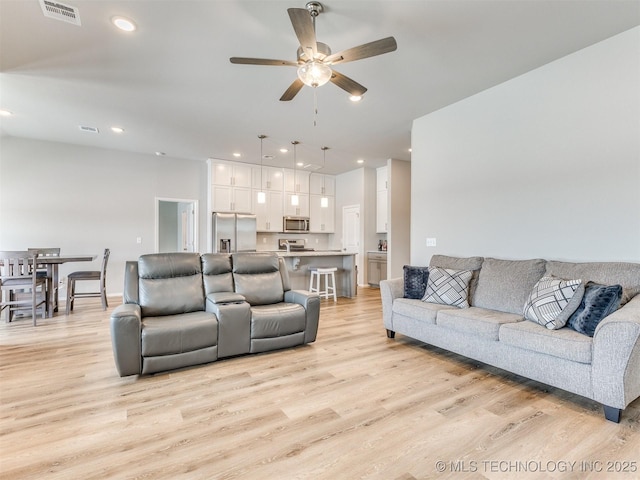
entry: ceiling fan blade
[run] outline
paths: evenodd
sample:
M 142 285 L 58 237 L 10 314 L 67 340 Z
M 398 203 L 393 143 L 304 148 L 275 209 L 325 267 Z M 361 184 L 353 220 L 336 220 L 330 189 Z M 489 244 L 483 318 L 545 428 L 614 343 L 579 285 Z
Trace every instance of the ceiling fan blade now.
M 289 101 L 293 99 L 296 95 L 302 88 L 305 84 L 297 77 L 296 79 L 288 88 L 284 93 L 280 99 L 280 101 Z
M 393 36 L 382 39 L 344 50 L 340 52 L 331 55 L 324 59 L 324 63 L 334 64 L 348 62 L 375 56 L 394 51 L 397 49 L 397 43 Z
M 238 57 L 231 57 L 230 62 L 234 64 L 260 65 L 285 66 L 297 66 L 299 65 L 295 62 L 283 60 L 267 59 L 252 58 Z
M 315 31 L 311 15 L 306 9 L 294 8 L 287 9 L 291 22 L 302 49 L 311 59 L 315 58 L 317 53 L 317 47 Z
M 368 89 L 356 82 L 350 78 L 334 70 L 333 71 L 330 81 L 350 94 L 356 96 L 360 96 L 364 94 Z

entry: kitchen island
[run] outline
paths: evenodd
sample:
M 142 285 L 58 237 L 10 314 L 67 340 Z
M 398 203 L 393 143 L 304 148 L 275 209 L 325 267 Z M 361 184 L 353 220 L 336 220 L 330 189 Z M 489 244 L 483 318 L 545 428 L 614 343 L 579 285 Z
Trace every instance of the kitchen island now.
M 337 296 L 344 297 L 354 297 L 356 294 L 356 261 L 354 253 L 348 253 L 337 250 L 297 251 L 288 252 L 284 250 L 275 251 L 279 256 L 283 257 L 289 274 L 292 289 L 308 290 L 310 279 L 309 267 L 317 267 L 326 268 L 335 267 L 338 269 L 335 275 L 336 281 L 336 290 Z

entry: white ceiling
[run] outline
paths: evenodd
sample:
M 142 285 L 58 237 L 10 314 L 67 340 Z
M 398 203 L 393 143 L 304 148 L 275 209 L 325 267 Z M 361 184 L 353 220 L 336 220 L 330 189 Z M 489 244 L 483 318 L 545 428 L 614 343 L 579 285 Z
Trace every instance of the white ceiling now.
M 318 38 L 335 52 L 391 35 L 397 39 L 398 51 L 341 65 L 336 69 L 370 89 L 358 105 L 350 102 L 346 93 L 331 83 L 317 89 L 317 126 L 313 126 L 313 89 L 305 87 L 292 102 L 279 102 L 280 96 L 295 78 L 295 67 L 232 65 L 228 57 L 237 56 L 295 60 L 298 44 L 286 10 L 291 7 L 304 8 L 305 0 L 113 1 L 59 0 L 80 10 L 81 27 L 44 17 L 38 0 L 0 0 L 0 107 L 14 112 L 12 117 L 0 117 L 1 134 L 152 154 L 160 150 L 170 157 L 203 161 L 210 157 L 233 160 L 232 152 L 242 152 L 241 162 L 259 163 L 259 134 L 267 134 L 263 153 L 277 156 L 270 164 L 292 167 L 294 156 L 277 151 L 294 140 L 300 141 L 297 159 L 317 165 L 322 164 L 321 146 L 328 146 L 326 173 L 339 173 L 358 168 L 357 158 L 375 168 L 390 158 L 408 160 L 412 120 L 640 24 L 640 0 L 327 0 L 316 24 Z M 135 20 L 138 30 L 130 35 L 114 29 L 109 20 L 118 14 Z M 100 134 L 82 132 L 78 125 L 99 127 Z M 126 130 L 118 136 L 109 130 L 116 124 Z

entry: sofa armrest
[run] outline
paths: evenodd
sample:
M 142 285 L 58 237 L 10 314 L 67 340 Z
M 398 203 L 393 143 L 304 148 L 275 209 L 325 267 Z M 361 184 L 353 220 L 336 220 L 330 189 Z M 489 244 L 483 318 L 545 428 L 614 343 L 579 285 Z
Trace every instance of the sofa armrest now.
M 316 339 L 319 322 L 320 308 L 320 299 L 317 293 L 312 293 L 305 290 L 289 290 L 284 292 L 284 301 L 288 303 L 295 303 L 303 306 L 306 312 L 306 326 L 304 334 L 304 343 L 311 343 Z
M 597 327 L 593 339 L 593 351 L 592 376 L 594 399 L 611 407 L 623 409 L 636 398 L 640 397 L 640 296 L 639 294 L 620 309 L 605 318 Z
M 402 298 L 404 294 L 404 279 L 400 277 L 392 279 L 384 280 L 380 281 L 380 293 L 382 302 L 383 324 L 387 330 L 395 331 L 393 327 L 392 314 L 393 301 L 397 298 Z
M 131 375 L 140 374 L 142 370 L 141 341 L 141 309 L 139 305 L 135 304 L 123 304 L 115 308 L 111 314 L 110 323 L 110 328 L 114 358 L 117 370 L 121 377 Z

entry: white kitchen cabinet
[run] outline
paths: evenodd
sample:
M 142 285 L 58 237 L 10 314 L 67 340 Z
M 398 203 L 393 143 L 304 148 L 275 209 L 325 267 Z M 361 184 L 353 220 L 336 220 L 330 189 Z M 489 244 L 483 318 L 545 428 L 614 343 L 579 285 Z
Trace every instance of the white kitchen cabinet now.
M 334 233 L 335 229 L 335 197 L 331 196 L 315 195 L 310 195 L 310 233 Z M 328 203 L 327 207 L 322 207 L 321 202 L 322 198 L 326 198 Z
M 261 167 L 259 166 L 254 166 L 253 171 L 253 175 L 252 188 L 265 191 L 270 190 L 282 192 L 284 188 L 284 173 L 282 168 L 266 166 Z M 262 177 L 261 174 L 261 168 L 262 170 Z
M 297 193 L 297 194 L 287 192 L 285 193 L 284 210 L 284 216 L 297 216 L 308 217 L 310 216 L 309 207 L 309 195 Z M 294 195 L 298 195 L 299 202 L 297 206 L 291 205 L 291 197 Z
M 254 189 L 252 193 L 253 203 L 253 211 L 256 215 L 257 225 L 257 232 L 281 232 L 283 227 L 283 195 L 282 191 L 274 191 L 266 190 L 265 195 L 266 199 L 265 203 L 261 204 L 257 202 L 257 197 L 258 189 Z
M 376 233 L 387 233 L 388 227 L 388 186 L 387 167 L 377 168 L 377 184 L 376 207 Z
M 335 176 L 315 173 L 311 173 L 309 180 L 310 190 L 310 194 L 314 194 L 330 196 L 335 196 Z
M 212 185 L 228 186 L 246 188 L 251 188 L 252 184 L 252 166 L 247 164 L 234 163 L 230 162 L 221 162 L 217 161 L 212 163 L 211 173 L 212 175 Z
M 306 171 L 297 170 L 289 169 L 284 169 L 284 191 L 292 193 L 309 193 L 309 182 L 310 172 Z
M 212 185 L 212 210 L 218 212 L 227 212 L 252 213 L 252 208 L 253 208 L 251 196 L 252 191 L 250 188 L 236 187 L 216 185 Z

